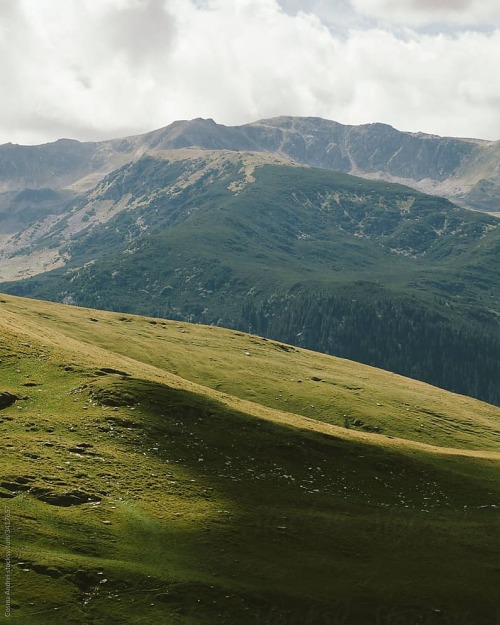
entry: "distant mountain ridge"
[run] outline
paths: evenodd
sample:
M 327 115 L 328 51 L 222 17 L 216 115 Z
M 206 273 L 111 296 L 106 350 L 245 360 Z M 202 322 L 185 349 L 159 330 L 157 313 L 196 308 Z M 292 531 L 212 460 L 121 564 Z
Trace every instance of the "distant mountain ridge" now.
M 401 132 L 388 125 L 379 123 L 351 126 L 313 117 L 277 117 L 239 126 L 225 126 L 208 119 L 177 121 L 162 129 L 121 139 L 84 143 L 66 139 L 39 146 L 20 146 L 9 144 L 0 146 L 0 190 L 5 193 L 28 188 L 52 188 L 89 189 L 107 173 L 149 151 L 195 147 L 212 150 L 253 151 L 273 152 L 305 164 L 350 174 L 402 183 L 422 191 L 441 195 L 465 207 L 489 211 L 500 211 L 500 141 L 443 137 L 422 133 Z
M 175 122 L 166 127 L 140 135 L 98 142 L 80 142 L 64 138 L 45 145 L 27 146 L 8 144 L 0 146 L 0 281 L 38 274 L 61 265 L 63 261 L 55 252 L 32 252 L 36 242 L 76 205 L 86 201 L 85 196 L 109 174 L 147 154 L 188 148 L 217 151 L 245 152 L 249 151 L 267 154 L 271 163 L 273 157 L 298 163 L 368 178 L 402 183 L 421 191 L 446 197 L 461 206 L 492 212 L 500 212 L 500 143 L 481 140 L 446 138 L 420 133 L 401 132 L 387 125 L 378 123 L 358 126 L 348 126 L 319 118 L 307 117 L 278 117 L 233 127 L 217 124 L 211 119 L 197 119 Z

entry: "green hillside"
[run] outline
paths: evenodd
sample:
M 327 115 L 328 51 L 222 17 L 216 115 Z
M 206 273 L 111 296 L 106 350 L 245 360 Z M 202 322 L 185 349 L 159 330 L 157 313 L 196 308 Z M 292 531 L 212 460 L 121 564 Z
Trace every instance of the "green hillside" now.
M 68 259 L 65 267 L 21 282 L 1 285 L 4 290 L 19 295 L 235 328 L 384 368 L 500 405 L 500 284 L 497 267 L 500 256 L 500 231 L 496 217 L 463 210 L 440 198 L 426 195 L 403 186 L 367 180 L 317 169 L 265 162 L 260 154 L 189 151 L 147 156 L 109 175 L 73 211 L 60 220 L 39 244 L 50 248 L 60 246 L 61 254 Z M 88 220 L 89 226 L 65 242 L 64 233 L 76 221 Z
M 59 624 L 217 624 L 340 623 L 344 625 L 409 623 L 491 625 L 499 615 L 498 588 L 500 580 L 498 536 L 500 408 L 363 365 L 231 330 L 27 300 L 5 295 L 0 300 L 0 422 L 2 453 L 0 492 L 10 528 L 10 544 L 2 543 L 2 556 L 10 556 L 10 622 L 26 625 Z

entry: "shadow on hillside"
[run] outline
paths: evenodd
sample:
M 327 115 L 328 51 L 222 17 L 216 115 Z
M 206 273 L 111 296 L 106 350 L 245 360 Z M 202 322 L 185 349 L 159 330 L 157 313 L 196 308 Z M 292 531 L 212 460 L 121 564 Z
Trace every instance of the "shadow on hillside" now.
M 110 409 L 100 426 L 100 432 L 143 457 L 147 471 L 141 484 L 153 498 L 159 482 L 150 482 L 149 458 L 173 475 L 166 485 L 196 512 L 197 503 L 215 506 L 215 513 L 186 524 L 180 514 L 177 523 L 168 509 L 146 507 L 139 489 L 134 505 L 140 543 L 127 579 L 115 581 L 116 596 L 92 601 L 92 588 L 100 582 L 90 575 L 87 587 L 78 589 L 80 602 L 88 601 L 71 623 L 178 623 L 262 625 L 354 625 L 362 622 L 370 625 L 464 623 L 493 623 L 497 582 L 480 576 L 479 570 L 498 561 L 499 554 L 492 552 L 491 543 L 476 526 L 476 540 L 460 515 L 455 525 L 444 512 L 424 514 L 415 508 L 415 492 L 426 483 L 438 484 L 440 477 L 435 467 L 426 467 L 419 459 L 326 435 L 268 422 L 227 408 L 224 404 L 201 395 L 144 380 L 110 374 L 96 379 L 89 389 L 94 401 Z M 160 574 L 147 576 L 140 572 L 139 562 L 155 551 Z M 169 574 L 168 563 L 173 554 L 186 565 L 179 582 L 179 570 Z M 166 517 L 171 525 L 161 525 Z

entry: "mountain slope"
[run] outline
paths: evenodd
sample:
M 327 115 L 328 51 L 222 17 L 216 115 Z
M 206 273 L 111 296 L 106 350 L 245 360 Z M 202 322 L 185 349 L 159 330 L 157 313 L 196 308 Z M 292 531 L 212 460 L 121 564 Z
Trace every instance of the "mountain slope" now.
M 179 150 L 146 155 L 109 175 L 37 241 L 39 252 L 65 259 L 64 268 L 30 280 L 3 285 L 4 291 L 82 305 L 169 317 L 248 330 L 291 343 L 382 367 L 495 403 L 500 401 L 498 387 L 500 286 L 496 268 L 500 252 L 500 232 L 496 218 L 457 208 L 448 201 L 403 187 L 300 166 L 258 153 L 238 153 L 222 151 Z M 81 230 L 72 234 L 77 223 Z
M 0 304 L 2 388 L 2 491 L 13 530 L 11 546 L 11 621 L 30 625 L 67 623 L 216 623 L 341 622 L 348 625 L 374 621 L 469 622 L 478 625 L 494 622 L 497 613 L 498 547 L 491 539 L 498 530 L 498 408 L 364 366 L 226 330 L 29 301 L 5 296 Z M 7 392 L 18 400 L 5 407 Z
M 479 210 L 499 212 L 499 180 L 498 161 L 500 142 L 437 136 L 424 133 L 401 132 L 388 125 L 379 123 L 351 126 L 320 118 L 283 116 L 234 127 L 219 126 L 212 120 L 197 119 L 173 124 L 143 136 L 149 149 L 167 149 L 197 146 L 207 149 L 248 150 L 266 151 L 286 156 L 300 163 L 364 177 L 402 183 L 421 191 L 446 197 L 462 206 Z
M 401 132 L 388 125 L 378 123 L 355 126 L 348 126 L 316 118 L 279 117 L 250 124 L 252 133 L 265 138 L 265 145 L 271 150 L 286 154 L 302 163 L 370 178 L 402 183 L 421 191 L 443 196 L 462 206 L 487 211 L 498 211 L 498 156 L 500 143 L 481 140 L 441 137 L 420 132 L 416 133 Z

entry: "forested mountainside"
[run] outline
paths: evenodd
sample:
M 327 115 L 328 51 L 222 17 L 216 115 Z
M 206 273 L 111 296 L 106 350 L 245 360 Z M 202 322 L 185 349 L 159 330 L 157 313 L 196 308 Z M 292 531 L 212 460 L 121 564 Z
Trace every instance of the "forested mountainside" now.
M 302 166 L 254 153 L 188 150 L 144 156 L 108 175 L 37 240 L 35 249 L 52 250 L 64 259 L 63 267 L 30 279 L 1 285 L 6 292 L 107 309 L 148 314 L 242 329 L 388 369 L 495 403 L 500 403 L 497 381 L 500 372 L 499 281 L 500 231 L 496 217 L 464 210 L 439 197 L 422 194 L 407 187 Z M 74 235 L 72 225 L 81 224 Z

